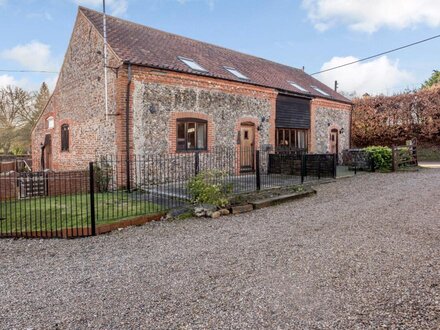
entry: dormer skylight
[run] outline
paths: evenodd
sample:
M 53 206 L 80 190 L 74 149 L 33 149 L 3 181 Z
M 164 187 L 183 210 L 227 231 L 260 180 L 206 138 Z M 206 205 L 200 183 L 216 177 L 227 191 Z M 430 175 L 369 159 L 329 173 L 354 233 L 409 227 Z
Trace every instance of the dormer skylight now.
M 290 81 L 288 81 L 288 83 L 297 89 L 303 92 L 305 92 L 309 93 L 310 92 L 298 84 L 294 82 Z
M 207 70 L 197 63 L 195 60 L 179 56 L 178 55 L 178 59 L 182 61 L 184 63 L 190 68 L 193 70 L 203 72 L 208 72 L 208 70 Z
M 234 68 L 228 67 L 224 67 L 226 70 L 235 76 L 240 79 L 247 80 L 249 80 L 249 78 L 236 69 Z
M 310 86 L 318 92 L 325 96 L 330 96 L 330 95 L 321 89 L 315 86 Z

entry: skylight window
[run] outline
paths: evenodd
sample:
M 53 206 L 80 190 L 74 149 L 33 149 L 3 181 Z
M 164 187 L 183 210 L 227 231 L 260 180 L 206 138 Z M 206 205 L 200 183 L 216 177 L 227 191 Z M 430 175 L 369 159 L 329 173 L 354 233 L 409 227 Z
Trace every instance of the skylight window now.
M 178 58 L 189 67 L 193 70 L 198 71 L 204 72 L 208 72 L 207 70 L 200 65 L 195 61 L 192 59 L 181 57 L 179 56 Z
M 314 90 L 315 88 L 315 90 L 323 95 L 327 96 L 331 96 L 330 95 L 321 89 L 315 86 L 311 86 Z
M 303 92 L 310 92 L 298 84 L 294 82 L 290 81 L 288 83 L 299 90 Z
M 240 79 L 249 80 L 249 78 L 236 69 L 234 68 L 228 67 L 224 67 L 226 70 L 235 76 Z

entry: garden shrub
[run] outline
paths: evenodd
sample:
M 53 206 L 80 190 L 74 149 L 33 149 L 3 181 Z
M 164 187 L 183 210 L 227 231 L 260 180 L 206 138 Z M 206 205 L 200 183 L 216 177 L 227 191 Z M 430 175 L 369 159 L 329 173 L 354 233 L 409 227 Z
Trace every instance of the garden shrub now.
M 390 171 L 392 168 L 392 149 L 388 147 L 378 146 L 371 146 L 364 149 L 369 154 L 372 159 L 374 163 L 374 168 L 379 170 L 382 171 Z
M 224 207 L 229 204 L 229 197 L 232 192 L 232 184 L 227 184 L 224 182 L 225 174 L 220 171 L 205 171 L 198 174 L 189 181 L 188 186 L 192 199 L 193 203 L 210 204 L 219 207 Z
M 108 192 L 110 188 L 110 183 L 112 179 L 112 167 L 108 164 L 102 162 L 98 164 L 95 164 L 94 169 L 94 175 L 97 189 L 99 193 L 101 193 Z

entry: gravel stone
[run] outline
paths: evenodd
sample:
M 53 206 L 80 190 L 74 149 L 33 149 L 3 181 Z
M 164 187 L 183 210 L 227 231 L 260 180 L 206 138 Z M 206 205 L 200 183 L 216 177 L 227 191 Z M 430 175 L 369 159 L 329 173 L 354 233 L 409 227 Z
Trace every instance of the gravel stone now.
M 440 170 L 426 170 L 415 172 L 384 174 L 368 174 L 314 187 L 318 192 L 316 196 L 248 213 L 226 217 L 221 221 L 204 218 L 157 222 L 96 237 L 71 240 L 0 240 L 0 329 L 307 329 L 439 329 L 440 319 Z

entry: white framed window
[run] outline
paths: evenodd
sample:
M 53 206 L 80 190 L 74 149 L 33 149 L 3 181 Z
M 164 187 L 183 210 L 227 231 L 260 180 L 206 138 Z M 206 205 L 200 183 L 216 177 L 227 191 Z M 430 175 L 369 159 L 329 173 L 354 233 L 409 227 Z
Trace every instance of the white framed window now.
M 48 117 L 46 121 L 47 121 L 47 128 L 49 129 L 53 129 L 55 125 L 54 124 L 54 119 L 51 115 L 50 117 Z
M 249 78 L 236 69 L 231 67 L 224 67 L 227 71 L 236 77 L 240 79 L 247 80 L 249 80 Z
M 197 63 L 195 60 L 179 56 L 178 55 L 178 59 L 182 61 L 184 63 L 190 68 L 193 70 L 198 71 L 204 72 L 208 72 L 208 70 L 207 70 Z
M 321 89 L 315 86 L 310 86 L 318 92 L 325 96 L 330 96 L 330 95 Z
M 300 85 L 292 81 L 288 81 L 289 84 L 299 90 L 303 92 L 305 92 L 309 93 L 309 91 Z

